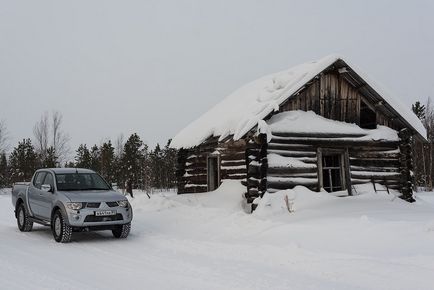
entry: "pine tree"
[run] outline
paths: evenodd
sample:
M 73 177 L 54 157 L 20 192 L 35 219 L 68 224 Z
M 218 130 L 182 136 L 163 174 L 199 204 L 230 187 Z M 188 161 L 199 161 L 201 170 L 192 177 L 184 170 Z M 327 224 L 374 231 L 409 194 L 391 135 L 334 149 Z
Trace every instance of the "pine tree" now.
M 100 151 L 97 145 L 96 144 L 91 148 L 90 153 L 90 166 L 89 168 L 97 172 L 101 171 L 100 170 Z
M 143 143 L 139 136 L 135 133 L 129 137 L 124 146 L 123 156 L 121 161 L 124 175 L 123 180 L 124 182 L 129 181 L 133 183 L 133 187 L 137 187 L 141 180 L 141 162 L 143 159 L 142 153 L 142 149 Z
M 176 186 L 176 172 L 177 154 L 177 150 L 172 148 L 170 148 L 170 144 L 171 140 L 169 139 L 164 149 L 165 171 L 165 187 L 166 189 L 173 188 Z
M 152 166 L 150 158 L 150 153 L 148 149 L 148 145 L 144 144 L 144 145 L 141 151 L 141 174 L 140 187 L 141 189 L 146 191 L 150 191 L 152 184 Z
M 10 185 L 9 176 L 7 159 L 6 156 L 6 152 L 5 154 L 4 152 L 0 154 L 0 187 L 5 187 Z
M 160 189 L 163 188 L 163 184 L 164 162 L 163 153 L 162 151 L 159 144 L 157 142 L 157 144 L 153 151 L 150 153 L 150 157 L 152 169 L 152 187 Z
M 18 146 L 14 148 L 9 158 L 10 169 L 11 179 L 12 182 L 23 181 L 29 181 L 37 167 L 38 162 L 37 155 L 33 146 L 30 139 L 24 139 L 23 141 L 18 143 Z
M 100 173 L 107 181 L 111 183 L 115 181 L 115 174 L 114 165 L 115 157 L 114 150 L 115 150 L 110 140 L 107 142 L 103 143 L 103 144 L 100 148 L 100 166 L 99 164 L 100 169 Z
M 51 146 L 47 149 L 46 153 L 44 161 L 43 159 L 42 167 L 47 168 L 53 168 L 57 167 L 58 163 L 58 158 L 56 154 L 55 149 L 55 148 Z
M 81 168 L 91 168 L 91 155 L 89 150 L 86 145 L 87 144 L 81 144 L 77 150 L 76 152 L 77 152 L 75 159 L 75 166 Z
M 420 105 L 422 104 L 418 101 L 412 105 L 412 110 L 420 120 L 424 120 L 425 118 L 426 113 L 426 109 L 425 105 Z

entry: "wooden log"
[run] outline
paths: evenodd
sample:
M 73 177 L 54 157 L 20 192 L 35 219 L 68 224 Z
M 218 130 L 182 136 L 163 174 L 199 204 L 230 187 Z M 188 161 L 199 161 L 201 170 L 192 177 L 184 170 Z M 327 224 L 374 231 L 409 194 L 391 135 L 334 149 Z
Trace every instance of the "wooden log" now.
M 258 179 L 248 178 L 247 181 L 248 186 L 249 186 L 253 187 L 258 188 L 260 184 L 260 179 Z
M 246 179 L 247 177 L 247 175 L 245 174 L 241 174 L 243 175 L 229 175 L 224 178 L 222 178 L 222 180 L 224 179 L 235 180 Z
M 245 159 L 241 159 L 243 160 L 221 160 L 221 165 L 222 167 L 226 166 L 224 167 L 231 166 L 240 166 L 244 165 L 244 167 L 246 163 Z
M 350 151 L 350 157 L 363 158 L 376 158 L 383 159 L 381 158 L 394 159 L 398 159 L 399 157 L 399 153 L 386 153 L 389 151 Z
M 316 157 L 316 152 L 307 152 L 295 151 L 283 150 L 269 149 L 268 152 L 268 154 L 278 154 L 282 156 L 289 157 Z
M 399 168 L 397 167 L 387 167 L 369 166 L 350 166 L 351 171 L 362 171 L 381 172 L 398 172 L 399 174 Z
M 315 188 L 318 184 L 318 179 L 310 178 L 281 178 L 277 179 L 269 177 L 267 180 L 267 187 L 270 188 L 281 189 L 285 189 L 292 188 L 298 185 L 307 186 L 305 187 L 311 186 L 315 186 Z
M 245 152 L 238 152 L 240 153 L 228 154 L 221 154 L 221 160 L 227 160 L 227 161 L 231 160 L 235 161 L 237 160 L 241 160 L 245 159 Z
M 317 179 L 317 172 L 313 173 L 294 173 L 288 174 L 283 172 L 281 173 L 275 173 L 271 174 L 269 173 L 267 178 L 270 177 L 288 177 L 286 178 L 295 177 L 309 178 L 313 178 Z
M 275 143 L 271 143 L 271 141 L 268 145 L 268 149 L 284 150 L 302 152 L 316 152 L 316 147 L 310 146 L 305 147 L 295 146 L 293 144 Z
M 351 172 L 351 178 L 358 179 L 380 180 L 400 180 L 401 178 L 400 172 L 394 175 L 384 175 L 378 174 L 378 173 L 374 175 L 358 174 L 355 172 Z
M 184 172 L 187 173 L 189 175 L 206 175 L 207 173 L 206 167 L 199 167 L 195 168 L 188 169 Z
M 302 167 L 298 168 L 294 167 L 269 167 L 268 170 L 268 175 L 283 174 L 289 175 L 293 174 L 302 173 L 316 173 L 317 171 L 317 167 Z
M 189 164 L 185 166 L 186 171 L 187 170 L 198 169 L 198 168 L 200 169 L 204 168 L 206 171 L 206 164 L 207 166 L 206 162 L 192 162 L 194 163 L 189 162 Z
M 244 176 L 247 172 L 245 167 L 244 169 L 222 169 L 220 170 L 222 174 L 229 174 L 227 175 L 236 174 L 244 174 Z
M 395 159 L 367 159 L 369 158 L 361 159 L 350 158 L 350 165 L 353 166 L 372 167 L 370 166 L 383 167 L 399 167 L 399 161 Z

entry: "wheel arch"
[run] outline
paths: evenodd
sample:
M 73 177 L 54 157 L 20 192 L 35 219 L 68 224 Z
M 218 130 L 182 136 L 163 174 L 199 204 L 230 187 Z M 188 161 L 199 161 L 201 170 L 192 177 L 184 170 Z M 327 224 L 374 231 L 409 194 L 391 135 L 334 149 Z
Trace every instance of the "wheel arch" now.
M 60 211 L 66 222 L 69 224 L 69 221 L 68 216 L 66 210 L 66 209 L 62 203 L 58 202 L 53 206 L 50 217 L 51 222 L 52 222 L 54 215 L 57 211 Z

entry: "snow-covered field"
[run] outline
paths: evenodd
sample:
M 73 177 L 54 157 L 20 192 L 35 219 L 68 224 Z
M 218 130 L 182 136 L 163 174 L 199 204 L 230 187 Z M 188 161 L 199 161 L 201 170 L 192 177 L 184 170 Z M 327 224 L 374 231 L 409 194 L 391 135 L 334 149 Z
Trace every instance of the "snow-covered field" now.
M 289 214 L 280 195 L 269 196 L 260 203 L 258 212 L 250 216 L 242 210 L 239 184 L 225 182 L 217 192 L 202 194 L 177 196 L 172 193 L 153 194 L 150 200 L 142 193 L 136 193 L 136 198 L 131 200 L 135 213 L 132 232 L 128 240 L 116 240 L 107 232 L 77 233 L 70 244 L 59 244 L 54 241 L 48 228 L 36 225 L 33 232 L 21 233 L 17 229 L 8 191 L 0 191 L 0 289 L 346 289 L 434 289 L 434 193 L 419 194 L 416 204 L 409 204 L 384 193 L 373 193 L 369 185 L 357 189 L 360 195 L 353 197 L 336 197 L 323 193 L 313 193 L 301 188 L 290 194 L 295 198 L 294 213 Z

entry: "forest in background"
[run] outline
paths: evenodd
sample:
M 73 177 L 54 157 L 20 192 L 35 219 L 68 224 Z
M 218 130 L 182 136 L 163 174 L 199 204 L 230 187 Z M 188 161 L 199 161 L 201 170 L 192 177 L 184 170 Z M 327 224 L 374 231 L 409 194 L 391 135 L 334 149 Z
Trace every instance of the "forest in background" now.
M 170 139 L 163 148 L 158 144 L 151 150 L 136 133 L 131 134 L 125 141 L 122 134 L 113 142 L 109 139 L 101 144 L 90 146 L 83 144 L 73 151 L 74 157 L 72 161 L 67 159 L 71 154 L 69 143 L 70 139 L 68 135 L 62 128 L 62 116 L 59 112 L 43 113 L 40 120 L 33 127 L 33 138 L 24 139 L 15 146 L 9 155 L 7 153 L 8 135 L 6 126 L 4 122 L 0 122 L 0 187 L 9 187 L 15 182 L 26 181 L 30 180 L 35 170 L 39 168 L 67 167 L 88 168 L 100 173 L 109 183 L 116 183 L 119 188 L 125 188 L 126 182 L 131 182 L 133 188 L 149 191 L 157 189 L 167 189 L 176 187 L 175 171 L 177 151 L 169 147 Z

